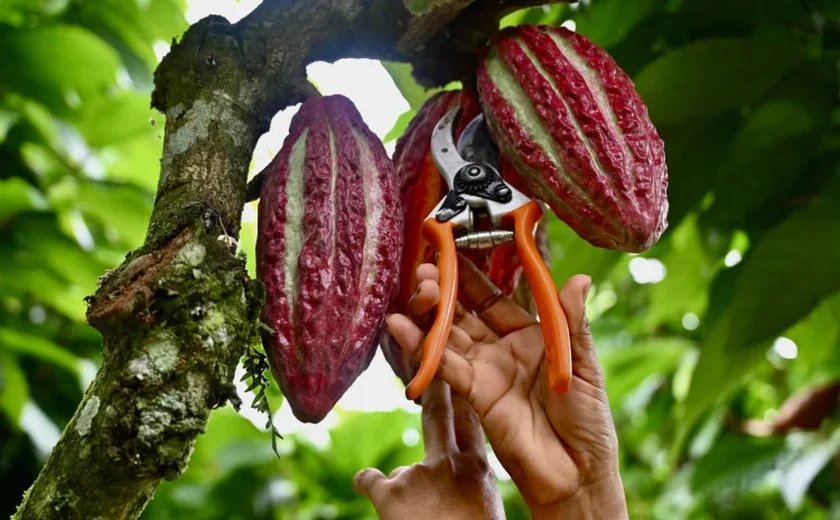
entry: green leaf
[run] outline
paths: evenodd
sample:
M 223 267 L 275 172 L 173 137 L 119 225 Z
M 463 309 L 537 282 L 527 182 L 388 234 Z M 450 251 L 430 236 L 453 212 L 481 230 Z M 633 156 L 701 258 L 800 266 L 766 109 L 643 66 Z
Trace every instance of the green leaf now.
M 666 254 L 660 258 L 666 268 L 667 274 L 665 279 L 651 287 L 648 311 L 644 320 L 651 331 L 662 322 L 672 320 L 679 322 L 684 315 L 690 312 L 702 317 L 706 308 L 708 297 L 708 286 L 714 274 L 713 261 L 705 250 L 695 214 L 683 220 L 679 228 L 673 230 L 669 236 L 668 244 L 670 248 Z
M 20 26 L 24 24 L 33 17 L 54 15 L 65 7 L 66 2 L 62 0 L 56 1 L 30 0 L 4 0 L 0 6 L 0 21 L 15 26 Z
M 105 178 L 112 180 L 127 182 L 139 187 L 150 193 L 154 193 L 157 185 L 163 142 L 164 117 L 150 109 L 147 95 L 129 91 L 122 91 L 112 95 L 102 96 L 82 105 L 72 116 L 70 120 L 83 136 L 92 153 L 105 170 Z
M 17 112 L 6 110 L 0 108 L 0 146 L 4 142 L 9 130 L 17 123 L 21 116 Z
M 65 19 L 69 22 L 86 27 L 109 43 L 121 56 L 134 81 L 144 90 L 151 87 L 152 72 L 158 61 L 153 48 L 155 41 L 169 42 L 180 34 L 189 26 L 184 18 L 181 2 L 169 0 L 153 0 L 143 3 L 134 1 L 112 0 L 101 0 L 94 3 L 84 2 L 74 3 L 65 15 Z
M 758 28 L 768 28 L 780 24 L 794 25 L 808 22 L 809 11 L 813 2 L 806 3 L 795 0 L 740 0 L 736 2 L 722 2 L 710 10 L 707 0 L 683 0 L 679 12 L 675 13 L 678 25 L 689 37 L 696 38 L 711 34 L 750 34 Z
M 840 322 L 837 318 L 840 314 L 840 291 L 826 299 L 806 317 L 785 332 L 784 336 L 795 342 L 798 348 L 798 358 L 786 371 L 792 392 L 812 384 L 821 384 L 840 379 Z
M 55 274 L 46 269 L 29 262 L 22 265 L 0 254 L 0 271 L 3 275 L 0 279 L 0 293 L 10 296 L 24 297 L 30 295 L 76 322 L 84 322 L 86 309 L 84 298 L 90 294 L 77 286 L 71 286 Z
M 656 0 L 637 0 L 633 2 L 628 2 L 621 0 L 599 0 L 587 5 L 583 4 L 574 17 L 577 32 L 587 37 L 602 48 L 609 48 L 624 39 L 631 31 L 637 25 L 653 14 L 663 3 Z
M 678 123 L 698 117 L 713 116 L 734 108 L 738 108 L 758 100 L 775 84 L 784 73 L 797 63 L 797 57 L 790 48 L 748 39 L 718 38 L 696 41 L 667 53 L 641 70 L 634 80 L 637 89 L 648 106 L 650 115 L 655 124 Z
M 550 267 L 554 280 L 559 288 L 574 274 L 586 274 L 592 277 L 594 284 L 599 284 L 609 271 L 621 257 L 621 252 L 592 246 L 551 212 L 546 212 L 547 228 L 551 249 Z
M 694 491 L 700 493 L 708 493 L 719 489 L 754 485 L 760 478 L 774 467 L 784 448 L 783 440 L 776 438 L 763 439 L 733 434 L 728 434 L 716 442 L 708 453 L 696 461 L 691 480 L 691 486 Z
M 147 194 L 154 194 L 159 180 L 158 174 L 160 170 L 160 158 L 162 154 L 163 142 L 162 135 L 146 135 L 122 142 L 113 146 L 108 146 L 98 151 L 96 155 L 105 169 L 107 178 L 116 181 L 126 182 L 143 189 Z
M 148 95 L 130 91 L 121 91 L 110 95 L 104 95 L 96 98 L 84 104 L 70 119 L 81 133 L 90 147 L 98 147 L 117 144 L 140 137 L 152 137 L 158 133 L 151 125 L 150 119 L 155 118 L 155 124 L 163 123 L 163 117 L 150 108 Z
M 21 116 L 21 121 L 26 123 L 23 129 L 23 139 L 35 143 L 42 143 L 54 150 L 63 152 L 63 142 L 59 133 L 56 119 L 47 107 L 35 101 L 16 94 L 9 94 L 6 98 L 6 104 Z
M 416 114 L 417 110 L 412 108 L 400 115 L 391 130 L 384 136 L 383 144 L 386 144 L 401 137 Z
M 67 96 L 71 90 L 83 101 L 99 96 L 115 83 L 119 59 L 110 47 L 88 31 L 79 27 L 63 26 L 54 26 L 10 33 L 0 39 L 0 81 L 7 89 L 39 101 L 57 113 L 65 113 L 70 106 Z
M 360 468 L 381 466 L 389 454 L 396 449 L 405 449 L 402 439 L 403 434 L 407 428 L 415 428 L 419 430 L 419 416 L 400 410 L 389 412 L 350 412 L 344 411 L 340 413 L 341 423 L 331 431 L 331 446 L 329 452 L 342 455 L 336 458 L 335 467 L 348 475 L 353 475 Z M 365 432 L 375 431 L 377 435 L 371 436 Z
M 49 198 L 55 208 L 61 210 L 77 209 L 87 216 L 95 219 L 102 225 L 113 230 L 117 233 L 120 243 L 129 248 L 137 247 L 142 243 L 145 237 L 148 219 L 152 209 L 152 196 L 131 186 L 109 185 L 100 183 L 67 179 L 66 181 L 51 188 Z
M 743 381 L 745 376 L 760 362 L 773 339 L 808 313 L 825 297 L 840 289 L 840 248 L 832 246 L 840 235 L 840 177 L 821 197 L 771 230 L 749 251 L 739 267 L 737 277 L 728 284 L 732 287 L 731 296 L 725 307 L 725 313 L 715 323 L 703 347 L 680 421 L 681 433 L 686 434 L 709 407 Z
M 22 409 L 29 399 L 29 388 L 24 374 L 15 357 L 5 352 L 0 352 L 0 406 L 12 425 L 17 425 Z
M 811 158 L 817 154 L 821 137 L 827 129 L 830 119 L 830 109 L 836 102 L 836 73 L 827 74 L 831 69 L 826 66 L 811 66 L 797 69 L 783 79 L 766 100 L 748 117 L 744 126 L 734 138 L 718 176 L 718 180 L 714 187 L 716 195 L 710 216 L 718 225 L 745 227 L 751 213 L 769 200 L 780 190 L 788 191 L 791 183 L 802 183 L 814 168 L 805 169 Z
M 812 482 L 820 472 L 840 450 L 840 429 L 838 429 L 827 439 L 818 434 L 812 435 L 800 434 L 804 445 L 793 454 L 783 466 L 780 475 L 780 490 L 785 502 L 790 509 L 796 511 L 801 507 L 805 495 Z
M 188 468 L 181 479 L 192 484 L 211 482 L 219 476 L 243 465 L 266 463 L 276 460 L 272 450 L 269 437 L 248 420 L 238 415 L 230 406 L 213 411 L 208 422 L 207 433 L 197 438 L 194 451 Z M 238 452 L 247 446 L 247 450 Z
M 548 4 L 540 6 L 517 10 L 503 17 L 499 24 L 499 28 L 529 24 L 538 25 L 554 25 L 561 21 L 568 12 L 568 6 L 564 3 L 558 3 L 554 4 Z
M 686 215 L 697 209 L 704 197 L 712 188 L 710 181 L 718 171 L 723 161 L 740 124 L 740 118 L 730 112 L 714 118 L 689 121 L 677 124 L 659 125 L 658 129 L 665 144 L 666 158 L 669 179 L 668 194 L 669 207 L 668 220 L 670 229 L 677 227 Z
M 413 78 L 411 65 L 406 63 L 380 61 L 393 80 L 395 85 L 413 110 L 418 110 L 427 99 L 442 89 L 426 89 L 418 84 Z
M 11 257 L 24 268 L 36 265 L 50 269 L 64 280 L 69 287 L 78 286 L 84 293 L 90 294 L 96 290 L 95 282 L 108 266 L 92 259 L 90 254 L 80 248 L 78 244 L 64 236 L 56 227 L 54 220 L 45 214 L 39 218 L 30 217 L 16 225 L 13 231 L 14 239 L 14 251 Z
M 102 275 L 105 269 L 114 266 L 102 263 L 65 236 L 58 229 L 53 215 L 29 213 L 26 219 L 20 219 L 5 236 L 0 236 L 0 246 L 9 252 L 0 256 L 0 294 L 32 297 L 50 306 L 75 321 L 85 322 L 85 307 L 84 298 L 94 292 L 97 278 Z
M 402 0 L 403 5 L 410 11 L 415 14 L 421 12 L 429 5 L 429 0 Z
M 675 31 L 679 31 L 679 28 L 674 26 L 673 17 L 664 12 L 652 13 L 647 19 L 640 22 L 630 30 L 626 36 L 611 47 L 609 53 L 630 77 L 634 77 L 645 67 L 671 49 L 672 45 L 683 45 L 686 40 L 680 38 L 678 43 L 668 44 L 668 35 Z
M 670 338 L 659 338 L 639 341 L 628 347 L 610 349 L 600 356 L 605 376 L 606 385 L 609 399 L 613 408 L 620 406 L 628 395 L 648 378 L 655 375 L 667 375 L 674 371 L 683 356 L 696 346 L 691 342 L 677 337 Z
M 33 356 L 66 369 L 78 377 L 81 377 L 81 360 L 74 355 L 55 343 L 43 337 L 26 333 L 6 327 L 0 327 L 0 349 L 17 354 Z
M 0 179 L 0 223 L 15 215 L 28 210 L 45 210 L 48 206 L 46 200 L 43 196 L 40 191 L 19 177 L 14 177 L 7 179 Z
M 257 202 L 246 203 L 245 211 L 250 213 L 251 217 L 248 219 L 243 218 L 241 225 L 239 241 L 239 249 L 247 254 L 246 266 L 248 273 L 252 278 L 256 278 L 256 256 L 254 253 L 256 249 L 257 223 L 256 224 Z

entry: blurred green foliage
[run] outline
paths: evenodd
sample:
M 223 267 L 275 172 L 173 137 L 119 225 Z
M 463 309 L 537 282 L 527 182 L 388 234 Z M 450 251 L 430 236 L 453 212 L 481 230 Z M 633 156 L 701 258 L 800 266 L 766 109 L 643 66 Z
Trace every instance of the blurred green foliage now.
M 840 5 L 834 0 L 744 0 L 713 3 L 697 0 L 594 0 L 514 12 L 501 25 L 575 22 L 577 30 L 606 48 L 634 79 L 665 142 L 670 174 L 670 227 L 658 245 L 641 256 L 590 247 L 554 217 L 549 225 L 556 282 L 582 271 L 594 277 L 588 307 L 620 439 L 622 471 L 632 518 L 840 519 L 840 424 L 836 392 L 828 406 L 814 406 L 814 398 L 791 403 L 791 395 L 840 380 Z M 158 60 L 155 50 L 186 30 L 183 0 L 6 0 L 0 6 L 0 479 L 0 514 L 10 513 L 38 472 L 50 446 L 73 413 L 100 360 L 100 337 L 84 321 L 84 297 L 94 292 L 97 278 L 142 242 L 156 187 L 164 118 L 148 108 L 152 74 Z M 228 407 L 214 412 L 182 479 L 162 485 L 144 516 L 156 519 L 371 518 L 373 510 L 352 491 L 351 477 L 361 467 L 374 466 L 386 471 L 422 458 L 419 417 L 413 412 L 342 413 L 323 444 L 296 433 L 279 442 L 280 460 L 273 455 L 269 435 Z M 387 138 L 396 139 L 428 94 L 411 81 L 408 66 L 385 64 L 411 106 Z M 528 517 L 511 482 L 500 480 L 509 518 Z M 792 411 L 800 428 L 771 433 L 775 419 Z M 254 224 L 244 223 L 241 247 L 253 251 Z M 282 400 L 275 388 L 269 397 L 275 406 Z

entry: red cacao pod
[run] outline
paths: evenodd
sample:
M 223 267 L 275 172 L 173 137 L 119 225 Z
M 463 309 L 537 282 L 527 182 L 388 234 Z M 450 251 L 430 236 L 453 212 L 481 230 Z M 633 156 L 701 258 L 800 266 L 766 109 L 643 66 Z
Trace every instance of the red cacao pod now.
M 524 178 L 531 196 L 546 202 L 554 213 L 594 246 L 640 253 L 655 244 L 667 226 L 667 172 L 663 143 L 649 117 L 647 109 L 629 77 L 607 53 L 583 36 L 565 28 L 525 25 L 501 30 L 482 53 L 477 80 L 482 107 L 492 134 L 501 151 Z
M 416 285 L 416 268 L 424 262 L 435 263 L 435 249 L 422 237 L 422 223 L 449 189 L 434 163 L 430 147 L 431 136 L 436 124 L 456 104 L 461 107 L 455 132 L 456 140 L 466 126 L 480 111 L 477 95 L 469 90 L 439 92 L 425 102 L 398 141 L 393 158 L 400 184 L 401 202 L 404 212 L 404 233 L 405 239 L 399 278 L 399 286 L 389 311 L 407 314 L 409 301 Z M 462 253 L 473 262 L 507 294 L 513 294 L 520 277 L 522 268 L 514 246 L 509 244 L 491 251 L 466 251 Z M 381 348 L 386 359 L 400 379 L 407 384 L 413 377 L 418 365 L 406 356 L 400 347 L 387 331 L 382 331 Z
M 403 242 L 402 217 L 395 169 L 379 139 L 368 129 L 354 105 L 342 95 L 307 99 L 294 117 L 283 146 L 266 171 L 259 205 L 256 256 L 258 278 L 265 284 L 267 296 L 262 320 L 274 330 L 274 334 L 263 332 L 263 343 L 274 375 L 296 417 L 303 422 L 320 422 L 355 380 L 370 364 L 397 276 Z

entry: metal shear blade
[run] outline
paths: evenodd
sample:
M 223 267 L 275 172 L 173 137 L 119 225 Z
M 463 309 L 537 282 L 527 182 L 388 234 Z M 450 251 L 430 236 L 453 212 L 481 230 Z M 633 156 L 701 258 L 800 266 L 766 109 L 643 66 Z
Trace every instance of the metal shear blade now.
M 490 134 L 483 114 L 479 114 L 465 127 L 457 144 L 458 153 L 467 161 L 474 162 L 480 162 L 488 164 L 497 169 L 499 164 L 498 150 Z
M 475 223 L 471 213 L 462 214 L 466 209 L 486 211 L 492 223 L 498 227 L 501 216 L 531 200 L 507 184 L 500 175 L 497 166 L 498 162 L 496 150 L 482 115 L 477 116 L 467 126 L 461 139 L 456 147 L 453 137 L 453 128 L 459 108 L 455 107 L 446 114 L 434 130 L 431 141 L 432 154 L 441 175 L 445 178 L 450 190 L 447 196 L 435 210 L 434 215 L 440 222 L 453 221 L 460 227 L 471 229 Z M 463 158 L 461 151 L 467 156 Z
M 455 107 L 448 112 L 439 122 L 433 133 L 431 143 L 432 151 L 432 155 L 440 173 L 447 182 L 450 190 L 454 188 L 454 182 L 456 174 L 469 163 L 460 156 L 453 135 L 454 122 L 459 111 L 459 107 Z

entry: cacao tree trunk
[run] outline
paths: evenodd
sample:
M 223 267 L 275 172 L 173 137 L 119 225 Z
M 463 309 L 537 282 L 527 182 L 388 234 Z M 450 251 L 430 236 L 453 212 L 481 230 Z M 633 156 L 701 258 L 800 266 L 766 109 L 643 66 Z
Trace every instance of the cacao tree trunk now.
M 145 243 L 129 255 L 121 266 L 101 278 L 98 291 L 89 299 L 88 320 L 103 336 L 103 364 L 34 484 L 25 494 L 14 519 L 138 518 L 162 479 L 175 480 L 186 468 L 196 436 L 204 431 L 211 410 L 235 395 L 232 382 L 235 366 L 248 345 L 258 341 L 256 326 L 262 303 L 262 285 L 248 278 L 244 261 L 234 252 L 246 190 L 246 178 L 253 148 L 276 111 L 303 100 L 312 90 L 305 77 L 305 65 L 316 60 L 333 61 L 342 57 L 365 57 L 412 62 L 419 83 L 433 87 L 458 78 L 471 83 L 477 49 L 498 26 L 499 17 L 518 7 L 546 3 L 531 0 L 491 1 L 437 0 L 417 13 L 392 0 L 267 0 L 240 23 L 231 24 L 221 17 L 209 17 L 192 26 L 164 59 L 156 72 L 152 105 L 166 115 L 165 140 L 157 195 Z

